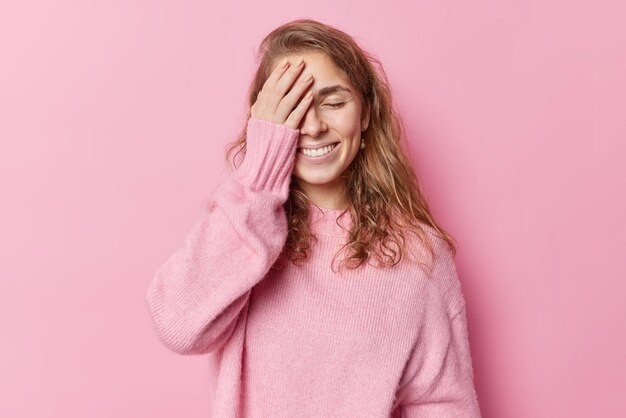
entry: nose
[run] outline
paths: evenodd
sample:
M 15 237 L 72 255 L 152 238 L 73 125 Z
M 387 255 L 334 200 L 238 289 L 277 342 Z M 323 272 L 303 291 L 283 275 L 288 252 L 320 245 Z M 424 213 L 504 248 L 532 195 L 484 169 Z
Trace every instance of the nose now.
M 311 104 L 307 110 L 301 121 L 300 130 L 300 135 L 307 135 L 313 137 L 317 137 L 322 132 L 327 131 L 327 126 L 320 116 L 314 104 Z

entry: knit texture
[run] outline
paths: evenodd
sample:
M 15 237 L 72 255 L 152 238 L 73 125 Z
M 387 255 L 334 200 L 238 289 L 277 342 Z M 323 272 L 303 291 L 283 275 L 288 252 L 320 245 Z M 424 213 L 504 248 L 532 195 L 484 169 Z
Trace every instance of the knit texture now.
M 452 254 L 432 228 L 423 225 L 435 248 L 435 259 L 431 259 L 418 239 L 407 240 L 417 257 L 413 260 L 406 257 L 391 269 L 369 263 L 356 270 L 336 269 L 343 253 L 336 255 L 346 241 L 352 221 L 349 211 L 310 206 L 309 227 L 318 238 L 303 266 L 287 263 L 283 270 L 270 270 L 286 242 L 288 224 L 283 206 L 288 196 L 299 131 L 280 124 L 253 118 L 248 120 L 246 154 L 241 166 L 212 192 L 210 202 L 186 236 L 183 244 L 159 267 L 148 286 L 145 299 L 159 340 L 174 352 L 187 355 L 207 354 L 212 364 L 212 417 L 227 418 L 269 417 L 439 417 L 481 417 L 474 387 L 464 299 Z M 432 270 L 418 266 L 419 260 L 432 266 Z

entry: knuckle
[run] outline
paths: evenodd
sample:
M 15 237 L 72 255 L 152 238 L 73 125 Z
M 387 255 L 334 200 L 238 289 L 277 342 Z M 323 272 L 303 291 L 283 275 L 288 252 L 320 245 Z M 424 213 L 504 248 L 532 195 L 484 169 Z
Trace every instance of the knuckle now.
M 282 86 L 278 84 L 279 85 L 274 85 L 271 90 L 273 94 L 281 94 L 282 92 Z

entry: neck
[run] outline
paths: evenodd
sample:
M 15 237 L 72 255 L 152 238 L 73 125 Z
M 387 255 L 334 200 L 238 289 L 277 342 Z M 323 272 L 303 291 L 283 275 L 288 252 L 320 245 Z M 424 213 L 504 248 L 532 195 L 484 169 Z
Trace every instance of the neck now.
M 345 238 L 351 229 L 353 224 L 353 220 L 348 209 L 334 209 L 316 206 L 315 204 L 311 203 L 309 205 L 309 223 L 310 231 L 316 235 L 321 234 L 321 235 L 336 236 Z
M 348 199 L 342 184 L 340 183 L 340 179 L 336 179 L 333 183 L 323 184 L 311 184 L 300 181 L 298 183 L 301 189 L 310 201 L 315 205 L 321 208 L 336 209 L 344 209 L 348 207 Z

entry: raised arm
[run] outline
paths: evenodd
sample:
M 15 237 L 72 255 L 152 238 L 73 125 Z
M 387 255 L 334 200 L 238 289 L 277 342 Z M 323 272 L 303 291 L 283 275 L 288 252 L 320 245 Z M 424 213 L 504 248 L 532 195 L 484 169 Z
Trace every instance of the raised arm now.
M 231 178 L 218 186 L 204 212 L 185 237 L 184 244 L 172 254 L 156 272 L 147 289 L 146 299 L 159 339 L 170 349 L 181 354 L 202 354 L 218 348 L 228 339 L 233 330 L 238 316 L 248 300 L 252 287 L 264 277 L 281 252 L 287 236 L 287 222 L 283 207 L 288 195 L 290 177 L 299 131 L 271 122 L 252 118 L 248 120 L 246 156 L 243 163 Z
M 311 103 L 311 95 L 302 97 L 312 82 L 301 79 L 294 83 L 304 67 L 300 65 L 291 67 L 286 59 L 273 69 L 251 108 L 247 129 L 246 151 L 244 160 L 234 174 L 215 190 L 203 214 L 188 233 L 182 246 L 172 254 L 156 272 L 147 289 L 146 300 L 159 339 L 170 349 L 180 354 L 201 354 L 216 350 L 224 345 L 233 332 L 240 314 L 248 301 L 252 288 L 264 278 L 282 251 L 288 234 L 288 225 L 283 206 L 288 197 L 292 170 L 299 138 L 299 124 Z

